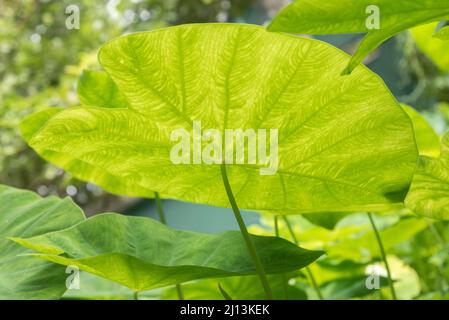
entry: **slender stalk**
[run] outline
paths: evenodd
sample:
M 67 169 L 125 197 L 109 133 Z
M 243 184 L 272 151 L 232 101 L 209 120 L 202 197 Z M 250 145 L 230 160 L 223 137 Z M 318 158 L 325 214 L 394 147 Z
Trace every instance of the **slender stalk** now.
M 155 192 L 155 199 L 158 211 L 160 221 L 165 225 L 167 225 L 167 222 L 165 214 L 163 208 L 159 193 L 157 192 Z M 176 288 L 179 300 L 184 300 L 184 297 L 181 286 L 180 284 L 176 284 Z
M 167 221 L 166 218 L 161 201 L 160 196 L 158 192 L 155 192 L 155 199 L 157 207 L 157 211 L 158 211 L 160 221 L 165 225 L 167 225 Z
M 133 294 L 133 299 L 135 300 L 139 300 L 138 293 L 139 295 L 138 291 L 134 291 Z
M 309 267 L 306 267 L 305 269 L 309 279 L 315 291 L 315 292 L 320 300 L 324 300 L 324 298 L 319 287 L 313 274 Z M 299 241 L 297 239 L 293 229 L 290 222 L 286 216 L 283 216 L 284 221 L 286 224 L 291 236 L 293 240 L 296 245 L 299 245 Z
M 288 300 L 288 287 L 287 278 L 285 274 L 282 274 L 283 289 L 284 291 L 285 299 Z M 277 238 L 280 238 L 279 225 L 278 216 L 274 216 L 274 220 L 275 234 Z
M 383 244 L 379 233 L 373 219 L 372 214 L 368 212 L 367 214 L 376 237 L 380 251 L 383 260 L 386 268 L 390 287 L 393 300 L 397 300 L 397 298 L 392 278 L 391 273 L 387 259 Z
M 180 300 L 184 300 L 184 297 L 183 292 L 181 286 L 181 284 L 176 284 L 175 286 L 177 291 L 178 299 Z
M 234 214 L 247 247 L 247 249 L 253 261 L 255 268 L 263 287 L 267 297 L 269 300 L 273 300 L 273 294 L 266 275 L 264 268 L 256 251 L 254 244 L 253 244 L 242 217 L 231 188 L 228 178 L 225 164 L 221 164 L 221 170 L 222 178 L 226 192 Z

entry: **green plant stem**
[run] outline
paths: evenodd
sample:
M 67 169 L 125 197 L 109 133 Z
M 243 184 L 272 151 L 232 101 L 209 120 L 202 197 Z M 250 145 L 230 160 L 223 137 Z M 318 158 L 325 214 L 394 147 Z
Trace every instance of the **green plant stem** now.
M 383 260 L 386 268 L 390 287 L 393 300 L 397 300 L 396 292 L 395 291 L 393 282 L 390 269 L 389 266 L 384 248 L 381 238 L 374 221 L 371 213 L 368 212 L 367 214 L 376 237 L 380 251 Z
M 134 291 L 133 294 L 133 299 L 135 300 L 139 300 L 138 293 L 139 295 L 138 291 Z
M 157 207 L 160 220 L 164 225 L 167 225 L 167 221 L 166 218 L 161 201 L 160 196 L 158 192 L 155 192 L 155 199 Z M 184 300 L 184 297 L 181 286 L 180 284 L 176 284 L 176 288 L 179 300 Z
M 309 267 L 306 267 L 305 269 L 309 279 L 315 291 L 315 292 L 320 300 L 324 300 L 324 298 L 319 287 L 313 274 Z M 284 221 L 286 224 L 290 234 L 294 242 L 297 246 L 299 245 L 299 241 L 297 239 L 293 229 L 290 223 L 290 222 L 286 216 L 283 216 Z
M 222 178 L 226 192 L 239 227 L 254 265 L 265 292 L 268 299 L 271 300 L 273 299 L 273 294 L 266 275 L 264 268 L 256 251 L 256 249 L 250 237 L 233 194 L 228 178 L 225 164 L 221 164 L 221 170 Z

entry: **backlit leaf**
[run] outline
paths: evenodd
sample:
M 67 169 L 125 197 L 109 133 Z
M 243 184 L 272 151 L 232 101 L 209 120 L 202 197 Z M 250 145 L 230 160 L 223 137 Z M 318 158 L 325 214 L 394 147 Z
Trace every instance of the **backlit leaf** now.
M 84 70 L 78 82 L 78 94 L 81 104 L 85 106 L 115 108 L 125 108 L 129 106 L 126 99 L 106 72 L 86 70 Z
M 449 219 L 449 133 L 442 138 L 441 153 L 440 158 L 420 157 L 419 164 L 409 192 L 405 201 L 406 206 L 417 214 L 436 219 Z
M 129 35 L 109 42 L 99 52 L 100 61 L 129 103 L 129 108 L 73 108 L 51 115 L 36 115 L 42 119 L 39 129 L 32 117 L 21 128 L 28 133 L 25 138 L 36 151 L 47 159 L 77 175 L 75 165 L 78 161 L 91 169 L 91 179 L 111 176 L 143 190 L 154 190 L 172 198 L 211 205 L 230 206 L 221 180 L 219 158 L 216 164 L 172 164 L 169 151 L 178 143 L 169 139 L 175 129 L 183 128 L 191 133 L 194 121 L 200 121 L 203 129 L 217 129 L 220 134 L 226 129 L 277 129 L 279 134 L 279 165 L 275 175 L 261 175 L 260 170 L 266 164 L 227 165 L 229 178 L 239 206 L 245 209 L 278 211 L 288 213 L 367 210 L 376 211 L 401 206 L 415 167 L 417 154 L 411 122 L 379 77 L 365 68 L 360 68 L 349 77 L 341 77 L 339 70 L 348 62 L 348 56 L 333 47 L 322 42 L 269 32 L 258 26 L 227 24 L 183 25 L 182 26 Z M 105 189 L 116 188 L 102 180 Z
M 59 165 L 66 171 L 75 177 L 81 180 L 91 182 L 101 187 L 105 190 L 115 194 L 133 197 L 140 197 L 151 198 L 154 196 L 154 192 L 130 181 L 121 175 L 112 173 L 106 168 L 102 168 L 86 160 L 72 156 L 69 152 L 63 152 L 51 150 L 43 150 L 40 154 L 45 160 Z M 26 140 L 30 139 L 49 119 L 64 110 L 63 108 L 51 108 L 31 115 L 22 122 L 21 127 L 22 137 Z

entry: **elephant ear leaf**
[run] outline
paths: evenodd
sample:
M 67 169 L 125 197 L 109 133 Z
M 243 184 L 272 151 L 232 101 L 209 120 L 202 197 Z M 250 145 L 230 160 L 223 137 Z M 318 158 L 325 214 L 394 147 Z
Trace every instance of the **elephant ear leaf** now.
M 404 30 L 426 23 L 443 20 L 449 17 L 449 4 L 447 0 L 397 0 L 393 1 L 385 0 L 306 0 L 293 2 L 282 10 L 267 28 L 271 31 L 295 33 L 300 34 L 320 34 L 367 33 L 345 70 L 343 74 L 349 74 L 374 50 L 385 41 Z
M 103 71 L 84 70 L 78 82 L 78 90 L 77 90 L 80 101 L 83 106 L 90 107 L 122 108 L 127 108 L 129 105 L 124 95 L 119 90 L 108 74 Z
M 366 68 L 360 68 L 349 77 L 341 77 L 339 70 L 347 64 L 349 57 L 332 46 L 318 41 L 270 32 L 259 26 L 231 24 L 202 24 L 181 26 L 128 35 L 109 42 L 102 47 L 99 54 L 100 62 L 129 103 L 128 108 L 71 108 L 50 116 L 39 128 L 31 121 L 25 121 L 21 129 L 31 133 L 25 137 L 32 148 L 42 155 L 56 155 L 50 161 L 76 174 L 75 160 L 89 166 L 98 175 L 107 174 L 144 190 L 154 190 L 174 199 L 219 206 L 230 206 L 221 178 L 220 166 L 223 160 L 219 157 L 211 165 L 204 162 L 192 164 L 191 147 L 182 163 L 174 164 L 170 153 L 180 142 L 172 140 L 172 133 L 181 130 L 192 137 L 194 128 L 213 129 L 223 137 L 227 129 L 254 130 L 277 130 L 277 149 L 271 155 L 279 155 L 272 174 L 260 174 L 268 166 L 258 157 L 256 163 L 239 164 L 226 162 L 228 176 L 239 206 L 245 209 L 289 213 L 367 211 L 387 210 L 402 205 L 416 164 L 417 154 L 412 124 L 380 78 Z M 239 150 L 248 155 L 248 144 Z M 201 147 L 209 146 L 203 139 Z
M 8 237 L 31 237 L 67 228 L 85 219 L 83 212 L 68 198 L 61 200 L 53 197 L 42 198 L 31 192 L 0 185 L 0 299 L 59 299 L 66 290 L 66 277 L 65 268 L 27 255 L 30 251 L 9 240 Z
M 140 217 L 130 217 L 117 214 L 101 214 L 68 229 L 32 238 L 13 238 L 16 242 L 38 252 L 35 256 L 58 264 L 76 266 L 80 269 L 126 286 L 134 291 L 142 291 L 199 279 L 256 274 L 252 261 L 247 252 L 245 244 L 240 233 L 236 231 L 232 231 L 214 235 L 174 230 L 152 219 Z M 324 252 L 305 250 L 283 239 L 272 237 L 251 236 L 253 242 L 267 274 L 290 272 L 305 267 L 320 257 Z
M 109 192 L 120 195 L 132 197 L 138 197 L 151 198 L 154 196 L 154 192 L 139 185 L 139 184 L 111 172 L 106 168 L 101 167 L 85 159 L 79 158 L 72 156 L 70 152 L 66 152 L 47 149 L 38 153 L 41 157 L 50 162 L 58 165 L 73 176 L 80 180 L 94 183 Z M 57 108 L 53 107 L 33 114 L 25 119 L 20 126 L 22 137 L 26 140 L 30 140 L 40 128 L 44 127 L 49 120 L 64 110 L 63 108 Z
M 449 220 L 449 133 L 442 138 L 441 154 L 439 158 L 424 157 L 420 157 L 417 170 L 414 177 L 410 190 L 405 201 L 406 206 L 417 214 L 435 219 Z

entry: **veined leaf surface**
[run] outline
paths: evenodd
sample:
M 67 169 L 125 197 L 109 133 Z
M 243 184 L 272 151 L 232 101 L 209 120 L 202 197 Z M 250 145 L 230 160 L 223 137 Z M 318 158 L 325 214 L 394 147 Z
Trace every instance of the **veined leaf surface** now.
M 439 158 L 421 157 L 409 192 L 405 201 L 406 206 L 417 214 L 436 219 L 449 219 L 449 133 L 442 138 L 441 154 Z
M 400 32 L 416 26 L 430 22 L 443 20 L 449 17 L 449 4 L 447 0 L 355 0 L 298 0 L 285 7 L 274 19 L 267 29 L 274 31 L 302 34 L 332 34 L 361 32 L 367 34 L 361 43 L 346 69 L 346 73 L 350 73 L 372 51 L 388 39 Z M 371 27 L 369 23 L 370 16 L 378 13 L 379 25 Z
M 240 275 L 252 275 L 256 273 L 251 259 L 246 250 L 245 244 L 240 233 L 235 231 L 212 235 L 173 230 L 152 219 L 140 217 L 131 217 L 115 214 L 102 214 L 89 219 L 71 228 L 28 239 L 13 239 L 18 243 L 39 252 L 36 256 L 58 264 L 78 266 L 82 270 L 89 272 L 124 285 L 135 291 L 141 291 L 204 278 L 215 278 Z M 321 256 L 324 252 L 305 250 L 285 240 L 272 237 L 251 236 L 265 270 L 268 274 L 294 271 L 308 265 Z
M 129 106 L 127 101 L 123 94 L 119 90 L 107 73 L 100 71 L 88 70 L 84 70 L 78 82 L 78 94 L 81 104 L 85 106 L 115 108 L 126 108 Z
M 191 133 L 193 121 L 200 121 L 203 129 L 217 129 L 221 134 L 226 129 L 279 129 L 279 165 L 276 175 L 260 175 L 260 165 L 227 165 L 229 178 L 239 206 L 246 209 L 280 211 L 288 213 L 324 212 L 329 211 L 385 210 L 402 204 L 416 164 L 417 154 L 411 122 L 379 77 L 365 68 L 360 68 L 349 77 L 341 77 L 339 70 L 349 59 L 346 54 L 325 43 L 266 31 L 259 26 L 228 24 L 183 25 L 182 26 L 129 35 L 112 41 L 103 46 L 99 55 L 100 62 L 129 103 L 129 108 L 72 108 L 52 115 L 40 114 L 40 127 L 33 125 L 33 117 L 22 126 L 28 143 L 41 155 L 57 155 L 46 158 L 64 168 L 72 161 L 79 161 L 94 168 L 99 174 L 104 172 L 145 190 L 153 190 L 172 198 L 211 205 L 230 206 L 222 183 L 219 164 L 172 164 L 169 151 L 177 143 L 169 140 L 173 130 L 183 128 Z
M 31 192 L 0 185 L 0 299 L 59 299 L 66 290 L 66 279 L 68 275 L 63 267 L 29 256 L 24 255 L 30 251 L 7 239 L 7 237 L 31 237 L 70 227 L 84 219 L 84 213 L 68 198 L 62 200 L 53 197 L 42 198 Z
M 44 150 L 39 153 L 41 157 L 48 161 L 56 164 L 62 167 L 66 171 L 78 179 L 94 183 L 109 192 L 120 195 L 132 197 L 139 197 L 150 198 L 154 197 L 154 192 L 139 185 L 118 174 L 114 174 L 106 169 L 102 168 L 87 160 L 73 156 L 69 152 L 65 152 L 50 150 Z M 34 114 L 25 119 L 21 125 L 21 129 L 22 137 L 26 140 L 30 139 L 46 122 L 50 118 L 66 109 L 53 107 Z M 99 94 L 105 93 L 100 91 Z

